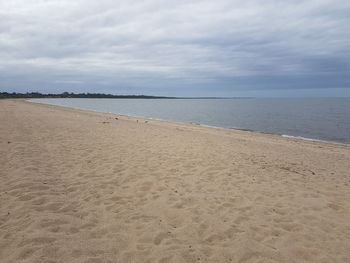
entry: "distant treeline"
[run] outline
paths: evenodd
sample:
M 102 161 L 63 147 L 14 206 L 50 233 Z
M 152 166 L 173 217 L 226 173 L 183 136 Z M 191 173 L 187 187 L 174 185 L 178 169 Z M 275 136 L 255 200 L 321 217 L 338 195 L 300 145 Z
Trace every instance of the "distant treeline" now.
M 141 98 L 145 99 L 152 98 L 172 98 L 170 97 L 155 96 L 139 95 L 117 95 L 98 93 L 74 93 L 64 92 L 60 94 L 45 94 L 37 92 L 19 93 L 14 92 L 12 93 L 4 92 L 0 92 L 0 99 L 13 98 L 124 98 L 128 99 L 137 98 Z

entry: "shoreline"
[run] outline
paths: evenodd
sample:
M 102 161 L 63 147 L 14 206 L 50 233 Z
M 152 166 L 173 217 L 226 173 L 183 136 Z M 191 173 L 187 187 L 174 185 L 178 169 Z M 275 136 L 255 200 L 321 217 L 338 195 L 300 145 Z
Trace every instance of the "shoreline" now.
M 33 262 L 111 263 L 116 262 L 174 263 L 183 262 L 268 262 L 272 263 L 297 262 L 348 262 L 350 258 L 350 227 L 350 148 L 343 146 L 283 138 L 279 136 L 213 128 L 82 110 L 44 104 L 31 103 L 21 100 L 0 100 L 0 257 L 4 263 Z
M 163 121 L 164 122 L 180 124 L 184 124 L 197 126 L 222 130 L 233 131 L 248 132 L 256 134 L 273 136 L 277 136 L 283 138 L 293 140 L 300 140 L 306 142 L 311 142 L 322 143 L 347 147 L 350 147 L 350 143 L 341 143 L 341 142 L 325 140 L 313 138 L 309 138 L 301 136 L 296 136 L 285 134 L 274 133 L 264 132 L 256 130 L 252 130 L 243 128 L 229 128 L 217 126 L 202 124 L 191 122 L 184 122 L 155 118 L 147 117 L 143 116 L 139 116 L 109 112 L 97 111 L 89 109 L 83 109 L 75 107 L 71 107 L 39 102 L 29 101 L 33 99 L 25 99 L 25 102 L 41 104 L 54 106 L 72 109 L 88 111 L 108 114 L 112 114 L 121 116 L 125 116 L 135 118 L 139 118 L 147 120 Z

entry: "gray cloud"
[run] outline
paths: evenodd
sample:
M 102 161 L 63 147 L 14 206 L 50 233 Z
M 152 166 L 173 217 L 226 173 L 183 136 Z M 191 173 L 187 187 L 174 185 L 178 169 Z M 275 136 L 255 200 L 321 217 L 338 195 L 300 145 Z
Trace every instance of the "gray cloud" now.
M 274 0 L 262 1 L 235 1 L 229 0 L 207 1 L 176 1 L 168 2 L 153 0 L 132 3 L 128 1 L 48 0 L 13 0 L 0 2 L 0 90 L 15 91 L 35 90 L 45 92 L 57 92 L 67 90 L 87 92 L 96 91 L 102 92 L 177 95 L 218 95 L 229 96 L 252 90 L 273 90 L 277 93 L 286 89 L 314 89 L 316 95 L 318 89 L 350 89 L 350 34 L 347 27 L 350 23 L 350 3 L 344 0 L 284 1 Z

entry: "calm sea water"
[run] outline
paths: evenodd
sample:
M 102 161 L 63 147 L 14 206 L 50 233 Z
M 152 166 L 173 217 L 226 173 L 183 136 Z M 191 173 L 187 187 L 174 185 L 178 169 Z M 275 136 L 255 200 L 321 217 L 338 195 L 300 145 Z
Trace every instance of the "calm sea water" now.
M 205 125 L 226 128 L 247 130 L 317 140 L 346 144 L 350 144 L 350 98 L 314 98 L 310 99 L 34 99 L 29 101 L 75 108 L 142 117 Z

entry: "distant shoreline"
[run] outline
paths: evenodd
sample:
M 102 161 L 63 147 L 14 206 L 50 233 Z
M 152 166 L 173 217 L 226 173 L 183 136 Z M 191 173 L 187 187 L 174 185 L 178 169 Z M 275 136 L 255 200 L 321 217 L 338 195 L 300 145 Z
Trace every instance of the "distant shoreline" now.
M 135 98 L 152 99 L 165 99 L 176 98 L 174 97 L 157 96 L 141 95 L 116 95 L 100 93 L 67 93 L 69 92 L 47 94 L 35 92 L 27 93 L 16 93 L 0 92 L 0 99 L 3 99 L 10 98 L 8 99 L 19 98 L 29 99 L 34 98 L 120 98 L 131 99 Z
M 222 130 L 233 131 L 237 131 L 250 132 L 248 133 L 267 135 L 276 136 L 292 140 L 310 142 L 323 143 L 333 145 L 337 145 L 341 146 L 350 147 L 350 143 L 345 143 L 334 141 L 315 138 L 311 138 L 302 136 L 295 136 L 288 134 L 267 132 L 259 130 L 255 130 L 246 128 L 232 127 L 226 127 L 206 124 L 202 124 L 194 122 L 179 121 L 162 118 L 158 118 L 146 116 L 129 114 L 113 112 L 101 111 L 90 109 L 76 107 L 45 103 L 45 102 L 32 101 L 30 99 L 25 101 L 31 103 L 36 103 L 46 105 L 57 107 L 61 107 L 76 110 L 80 110 L 87 111 L 96 112 L 104 114 L 115 114 L 121 116 L 125 116 L 133 118 L 140 118 L 151 121 L 159 121 L 163 122 L 179 124 L 192 125 Z
M 0 99 L 10 99 L 21 98 L 25 99 L 44 98 L 104 98 L 127 99 L 251 99 L 254 97 L 178 97 L 164 96 L 142 95 L 117 95 L 101 93 L 71 93 L 67 92 L 59 93 L 43 93 L 35 92 L 21 93 L 11 92 L 13 93 L 5 92 L 0 92 Z

